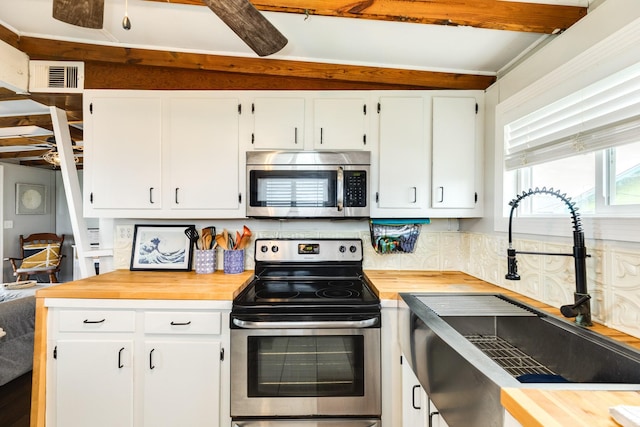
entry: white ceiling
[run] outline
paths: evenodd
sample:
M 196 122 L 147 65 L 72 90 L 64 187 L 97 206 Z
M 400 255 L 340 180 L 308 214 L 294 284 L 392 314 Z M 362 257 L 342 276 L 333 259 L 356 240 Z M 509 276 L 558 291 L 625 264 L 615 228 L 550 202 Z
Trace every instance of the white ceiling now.
M 547 36 L 539 34 L 434 25 L 264 12 L 265 16 L 290 40 L 286 48 L 269 58 L 432 71 L 493 75 Z M 128 13 L 133 27 L 128 32 L 122 28 L 126 0 L 105 0 L 104 29 L 96 30 L 77 27 L 52 19 L 52 0 L 1 0 L 0 5 L 0 23 L 20 35 L 110 45 L 237 56 L 257 57 L 208 7 L 133 0 L 128 0 Z M 589 0 L 536 0 L 532 2 L 580 6 L 588 6 Z

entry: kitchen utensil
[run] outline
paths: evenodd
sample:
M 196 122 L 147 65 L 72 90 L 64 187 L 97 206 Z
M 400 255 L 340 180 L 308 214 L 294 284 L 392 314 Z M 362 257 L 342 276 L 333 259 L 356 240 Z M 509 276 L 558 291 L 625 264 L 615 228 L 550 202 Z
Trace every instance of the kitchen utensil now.
M 244 227 L 243 225 L 243 233 L 241 238 L 242 242 L 242 244 L 238 246 L 240 249 L 244 249 L 249 246 L 250 240 L 252 233 L 250 229 L 245 225 Z
M 189 238 L 192 243 L 196 245 L 196 249 L 200 249 L 198 246 L 199 237 L 198 233 L 195 228 L 196 227 L 190 226 L 192 227 L 187 227 L 185 230 L 185 235 Z
M 202 242 L 202 249 L 209 250 L 207 249 L 212 249 L 211 244 L 212 246 L 213 236 L 212 238 L 211 234 L 206 234 L 201 238 Z
M 235 244 L 233 248 L 235 250 L 239 249 L 239 247 L 238 247 L 241 242 L 241 236 L 239 232 L 237 231 L 236 230 L 236 235 Z
M 216 230 L 215 226 L 210 226 L 203 228 L 203 233 L 207 232 L 209 234 L 213 236 L 217 235 L 216 234 Z
M 227 250 L 228 249 L 227 245 L 227 241 L 224 238 L 223 233 L 216 235 L 215 239 L 218 246 L 220 246 L 223 250 Z
M 237 236 L 236 249 L 244 249 L 249 245 L 250 239 L 250 238 L 252 234 L 250 230 L 247 226 L 243 226 L 243 231 L 242 235 L 238 237 L 238 233 L 236 233 Z

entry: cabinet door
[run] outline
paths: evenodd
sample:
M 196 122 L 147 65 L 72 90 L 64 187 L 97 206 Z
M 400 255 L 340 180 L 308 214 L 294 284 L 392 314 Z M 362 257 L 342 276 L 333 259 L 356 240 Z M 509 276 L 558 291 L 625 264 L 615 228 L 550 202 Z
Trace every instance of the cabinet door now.
M 56 426 L 61 427 L 94 427 L 133 426 L 133 376 L 132 357 L 133 345 L 131 340 L 96 340 L 88 339 L 76 340 L 66 339 L 56 341 L 56 357 L 54 366 L 56 378 L 55 396 L 56 400 Z
M 85 142 L 87 161 L 86 168 L 90 170 L 91 176 L 89 202 L 95 209 L 158 209 L 162 207 L 161 194 L 161 100 L 157 98 L 96 97 L 90 101 L 90 131 Z
M 428 201 L 428 146 L 425 137 L 425 124 L 424 99 L 420 97 L 384 97 L 380 99 L 379 118 L 379 188 L 377 196 L 377 209 L 374 216 L 398 217 L 419 215 L 421 209 L 426 209 Z
M 302 150 L 304 146 L 304 136 L 305 100 L 301 98 L 255 98 L 252 104 L 253 124 L 252 145 L 254 149 L 275 149 Z
M 405 359 L 402 365 L 402 401 L 403 427 L 424 427 L 428 426 L 429 408 L 429 401 L 427 396 L 409 365 Z
M 238 107 L 239 103 L 238 99 L 190 98 L 174 98 L 169 100 L 167 126 L 169 160 L 170 164 L 168 170 L 171 193 L 169 196 L 171 209 L 237 209 L 239 204 L 239 118 Z
M 476 114 L 476 98 L 450 97 L 433 97 L 433 133 L 432 208 L 474 208 L 476 201 L 475 183 L 476 147 L 476 132 L 475 128 Z
M 220 423 L 220 357 L 221 345 L 219 341 L 182 340 L 147 340 L 145 345 L 144 406 L 144 427 L 173 427 L 177 426 L 204 427 L 218 427 Z
M 314 137 L 314 148 L 325 150 L 347 150 L 352 149 L 361 150 L 366 147 L 366 100 L 359 98 L 353 98 L 337 99 L 314 99 L 314 123 L 313 127 Z
M 448 426 L 444 419 L 440 414 L 438 410 L 435 406 L 432 401 L 429 400 L 429 412 L 428 416 L 429 420 L 429 427 L 448 427 Z

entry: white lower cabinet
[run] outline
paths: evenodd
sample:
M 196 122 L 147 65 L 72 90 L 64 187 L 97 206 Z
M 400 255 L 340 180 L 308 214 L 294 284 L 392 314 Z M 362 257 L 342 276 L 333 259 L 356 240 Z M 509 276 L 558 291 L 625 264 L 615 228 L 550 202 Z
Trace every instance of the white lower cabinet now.
M 428 409 L 428 398 L 425 392 L 411 368 L 403 355 L 402 372 L 402 423 L 403 427 L 427 427 L 429 414 Z
M 165 339 L 145 341 L 145 355 L 149 358 L 144 377 L 144 426 L 148 427 L 193 426 L 217 426 L 220 404 L 220 358 L 221 343 L 216 341 L 178 341 Z
M 133 426 L 133 371 L 131 363 L 133 340 L 89 339 L 61 339 L 56 341 L 56 355 L 55 370 L 57 382 L 54 388 L 57 402 L 55 424 L 46 424 L 68 427 L 91 427 Z
M 435 406 L 432 401 L 429 400 L 428 403 L 429 403 L 428 418 L 429 422 L 428 426 L 431 427 L 448 427 L 448 426 L 444 419 L 440 414 L 438 410 Z
M 224 355 L 229 345 L 229 328 L 222 328 L 222 320 L 228 316 L 230 302 L 196 301 L 180 302 L 176 301 L 76 300 L 65 306 L 70 300 L 52 299 L 48 314 L 46 427 L 127 426 L 162 427 L 217 427 L 229 425 L 229 364 Z M 127 307 L 119 310 L 118 305 Z
M 402 427 L 448 427 L 444 420 L 433 403 L 429 398 L 406 359 L 402 355 L 402 410 L 403 418 Z

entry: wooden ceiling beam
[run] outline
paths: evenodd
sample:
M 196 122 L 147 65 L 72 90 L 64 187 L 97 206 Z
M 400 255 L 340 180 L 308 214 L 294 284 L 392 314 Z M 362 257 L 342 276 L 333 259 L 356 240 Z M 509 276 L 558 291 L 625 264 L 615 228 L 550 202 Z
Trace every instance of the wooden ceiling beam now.
M 27 37 L 22 37 L 19 42 L 19 49 L 27 54 L 32 59 L 70 60 L 77 61 L 92 61 L 124 64 L 234 73 L 240 73 L 250 76 L 260 75 L 317 79 L 351 82 L 361 82 L 398 85 L 403 84 L 429 89 L 487 89 L 495 80 L 494 76 L 423 71 L 402 69 L 358 66 L 294 61 L 271 59 L 224 56 L 109 46 Z M 90 88 L 85 81 L 85 88 Z
M 587 14 L 587 8 L 583 7 L 516 2 L 500 0 L 381 0 L 309 0 L 302 2 L 298 0 L 252 0 L 253 5 L 259 10 L 266 11 L 351 18 L 355 18 L 454 26 L 469 26 L 479 28 L 551 34 L 559 30 L 565 30 Z M 204 6 L 202 0 L 147 0 L 167 3 L 186 4 Z

